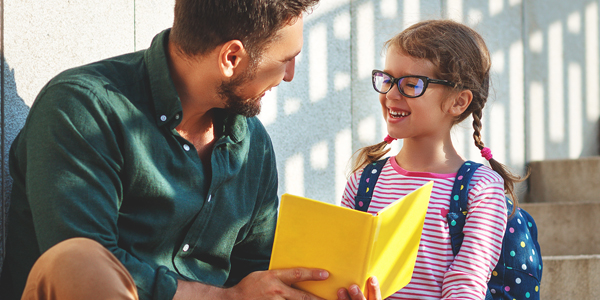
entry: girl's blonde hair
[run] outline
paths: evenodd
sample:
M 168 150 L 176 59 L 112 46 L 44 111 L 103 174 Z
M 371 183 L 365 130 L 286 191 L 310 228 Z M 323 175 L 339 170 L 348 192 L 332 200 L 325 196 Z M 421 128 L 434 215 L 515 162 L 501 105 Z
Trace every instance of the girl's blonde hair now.
M 454 124 L 458 124 L 472 114 L 474 131 L 473 136 L 475 145 L 481 150 L 485 147 L 481 135 L 482 123 L 481 125 L 482 112 L 488 97 L 490 81 L 490 73 L 491 61 L 489 52 L 483 38 L 474 30 L 462 24 L 449 20 L 430 20 L 420 22 L 409 27 L 385 43 L 385 48 L 393 47 L 410 56 L 419 59 L 425 59 L 433 63 L 436 68 L 436 78 L 443 79 L 456 83 L 455 90 L 470 90 L 473 95 L 472 102 L 464 112 L 454 120 Z M 527 176 L 521 177 L 510 172 L 506 166 L 492 158 L 489 161 L 490 167 L 504 179 L 504 192 L 514 201 L 513 214 L 519 204 L 514 191 L 514 184 L 525 180 Z M 368 164 L 377 161 L 389 151 L 386 147 L 386 141 L 374 145 L 365 147 L 357 151 L 352 173 L 356 172 Z

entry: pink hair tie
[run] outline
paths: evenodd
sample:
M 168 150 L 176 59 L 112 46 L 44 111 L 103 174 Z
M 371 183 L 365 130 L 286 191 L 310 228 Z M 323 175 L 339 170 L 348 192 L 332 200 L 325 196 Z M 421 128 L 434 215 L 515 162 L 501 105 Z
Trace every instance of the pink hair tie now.
M 493 156 L 490 149 L 491 148 L 485 147 L 481 150 L 481 153 L 482 157 L 489 161 L 489 160 L 493 158 Z
M 387 135 L 384 139 L 385 142 L 389 144 L 390 144 L 395 140 L 397 140 L 389 135 Z

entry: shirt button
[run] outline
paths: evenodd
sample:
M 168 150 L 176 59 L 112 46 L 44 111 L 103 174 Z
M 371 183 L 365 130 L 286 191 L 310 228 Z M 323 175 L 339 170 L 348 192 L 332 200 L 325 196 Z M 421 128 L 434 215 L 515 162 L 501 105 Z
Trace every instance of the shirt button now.
M 175 116 L 175 119 L 177 119 L 177 121 L 180 117 L 179 113 L 178 115 L 177 113 Z
M 186 244 L 184 245 L 182 250 L 185 252 L 187 252 L 188 251 L 190 247 L 189 244 Z
M 211 197 L 213 196 L 209 195 L 209 198 L 208 196 L 207 202 L 211 202 Z
M 184 143 L 183 148 L 185 151 L 189 151 L 190 150 L 190 146 L 186 144 L 185 145 Z
M 164 122 L 165 121 L 167 120 L 167 116 L 165 115 L 161 115 L 160 118 L 160 120 Z

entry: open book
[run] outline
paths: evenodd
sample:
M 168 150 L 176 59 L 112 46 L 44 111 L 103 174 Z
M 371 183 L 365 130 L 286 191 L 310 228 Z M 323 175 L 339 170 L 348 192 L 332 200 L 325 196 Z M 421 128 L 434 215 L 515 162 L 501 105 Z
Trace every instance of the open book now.
M 415 263 L 422 230 L 432 188 L 434 182 L 430 182 L 383 209 L 375 215 L 319 201 L 287 194 L 282 195 L 272 255 L 269 269 L 291 268 L 296 267 L 319 268 L 329 271 L 330 277 L 324 281 L 310 281 L 298 283 L 294 286 L 325 299 L 337 299 L 337 289 L 346 288 L 355 283 L 365 292 L 367 279 L 372 276 L 376 276 L 381 287 L 382 297 L 386 298 L 409 283 Z

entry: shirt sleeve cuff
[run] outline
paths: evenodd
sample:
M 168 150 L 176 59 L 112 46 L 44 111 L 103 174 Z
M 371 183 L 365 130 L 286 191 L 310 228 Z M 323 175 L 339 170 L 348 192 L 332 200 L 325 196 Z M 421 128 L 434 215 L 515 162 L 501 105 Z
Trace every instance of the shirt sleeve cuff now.
M 161 265 L 156 271 L 154 290 L 152 294 L 148 299 L 157 300 L 169 299 L 173 299 L 177 289 L 177 281 L 178 275 L 167 268 Z M 139 295 L 141 300 L 143 295 Z

